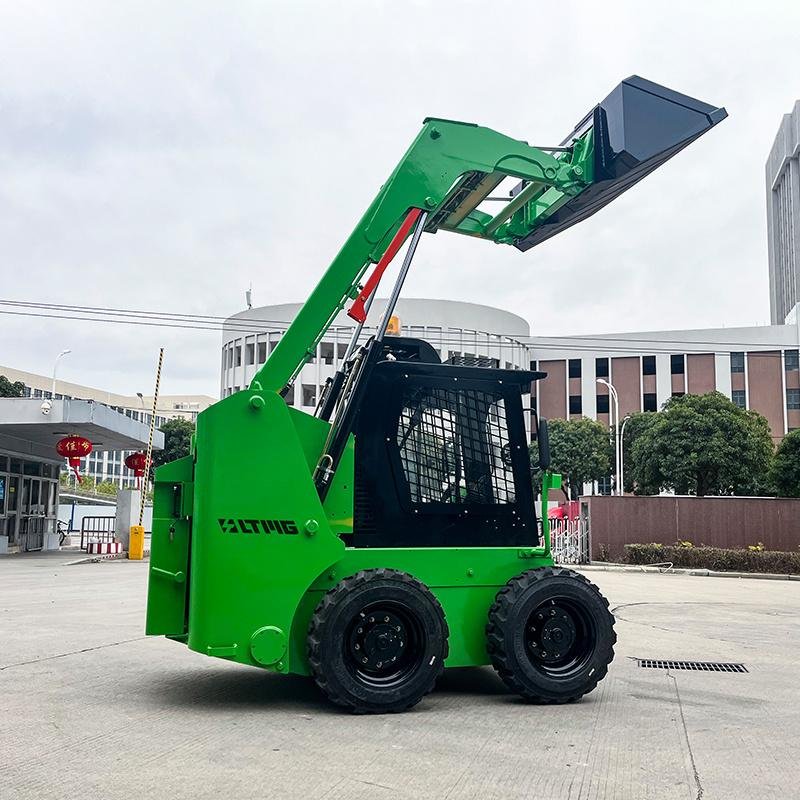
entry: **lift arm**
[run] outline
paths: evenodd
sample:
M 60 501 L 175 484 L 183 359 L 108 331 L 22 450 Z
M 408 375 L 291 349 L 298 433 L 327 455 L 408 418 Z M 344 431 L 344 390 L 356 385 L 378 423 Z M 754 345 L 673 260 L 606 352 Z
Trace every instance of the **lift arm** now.
M 425 119 L 421 131 L 380 191 L 252 383 L 253 391 L 280 391 L 291 383 L 307 360 L 315 355 L 317 344 L 349 299 L 358 299 L 361 279 L 371 263 L 378 263 L 391 245 L 411 209 L 428 211 L 425 232 L 450 231 L 528 249 L 601 208 L 726 116 L 725 111 L 634 76 L 623 82 L 582 120 L 560 147 L 540 148 L 473 124 L 434 118 Z M 507 176 L 520 180 L 506 204 L 492 215 L 477 208 Z

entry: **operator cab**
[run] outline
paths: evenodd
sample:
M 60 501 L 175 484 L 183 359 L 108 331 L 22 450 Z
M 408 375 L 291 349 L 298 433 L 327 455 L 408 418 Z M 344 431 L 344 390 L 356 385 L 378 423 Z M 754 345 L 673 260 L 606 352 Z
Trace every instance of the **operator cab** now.
M 354 530 L 350 544 L 356 547 L 410 547 L 533 546 L 538 540 L 528 443 L 521 397 L 529 392 L 531 383 L 544 377 L 546 373 L 444 364 L 430 344 L 416 338 L 392 337 L 380 343 L 361 398 L 354 426 L 355 454 Z

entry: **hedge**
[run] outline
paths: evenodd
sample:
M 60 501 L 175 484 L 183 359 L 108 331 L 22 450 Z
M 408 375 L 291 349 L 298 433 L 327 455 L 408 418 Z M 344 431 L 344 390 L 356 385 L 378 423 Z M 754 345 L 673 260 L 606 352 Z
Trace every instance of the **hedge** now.
M 696 547 L 677 544 L 673 546 L 652 543 L 648 544 L 625 544 L 625 563 L 643 565 L 665 562 L 671 562 L 675 568 L 688 568 L 707 569 L 715 571 L 727 571 L 782 574 L 800 574 L 800 551 L 792 552 L 770 551 L 756 547 L 745 549 L 728 549 L 702 546 Z

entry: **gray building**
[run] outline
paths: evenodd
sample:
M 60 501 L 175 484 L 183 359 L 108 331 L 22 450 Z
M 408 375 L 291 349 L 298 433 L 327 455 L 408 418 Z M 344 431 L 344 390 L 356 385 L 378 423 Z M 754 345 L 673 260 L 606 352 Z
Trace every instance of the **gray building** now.
M 526 342 L 530 333 L 528 322 L 512 313 L 485 305 L 448 300 L 401 298 L 396 306 L 391 333 L 424 339 L 432 345 L 442 359 L 513 369 L 528 369 L 530 359 Z M 225 397 L 247 387 L 302 306 L 298 302 L 250 309 L 231 316 L 225 323 L 222 342 L 220 396 Z M 307 411 L 313 411 L 324 383 L 338 369 L 353 331 L 353 322 L 343 311 L 337 317 L 302 370 L 286 398 L 289 404 Z M 377 297 L 370 312 L 370 322 L 381 318 L 386 300 Z M 375 332 L 375 327 L 366 324 L 361 341 Z
M 57 520 L 60 492 L 59 475 L 65 460 L 56 453 L 55 444 L 66 435 L 73 434 L 87 438 L 93 443 L 95 451 L 136 451 L 146 446 L 149 435 L 148 426 L 98 402 L 84 400 L 56 399 L 45 406 L 40 398 L 0 398 L 0 554 L 55 549 L 59 547 Z M 163 434 L 156 431 L 153 444 L 156 449 L 163 449 Z
M 771 324 L 783 324 L 798 301 L 797 290 L 800 262 L 800 100 L 791 113 L 784 115 L 766 164 L 767 211 Z

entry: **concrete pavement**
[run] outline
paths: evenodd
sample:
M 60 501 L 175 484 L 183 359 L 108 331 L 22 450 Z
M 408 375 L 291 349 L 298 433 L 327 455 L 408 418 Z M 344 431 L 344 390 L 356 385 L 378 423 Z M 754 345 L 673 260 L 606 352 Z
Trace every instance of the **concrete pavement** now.
M 800 584 L 787 581 L 756 581 L 609 572 L 587 573 L 609 597 L 617 618 L 618 654 L 607 679 L 581 703 L 564 707 L 527 706 L 508 694 L 490 669 L 449 670 L 437 691 L 409 714 L 373 717 L 351 717 L 329 706 L 308 679 L 282 677 L 204 657 L 168 640 L 142 637 L 146 563 L 122 561 L 63 566 L 69 556 L 54 554 L 0 559 L 0 794 L 4 800 L 171 798 L 389 799 L 508 800 L 515 798 L 619 800 L 789 798 L 800 795 L 800 691 L 795 671 L 800 658 Z M 748 674 L 670 672 L 638 668 L 635 657 L 744 662 Z

